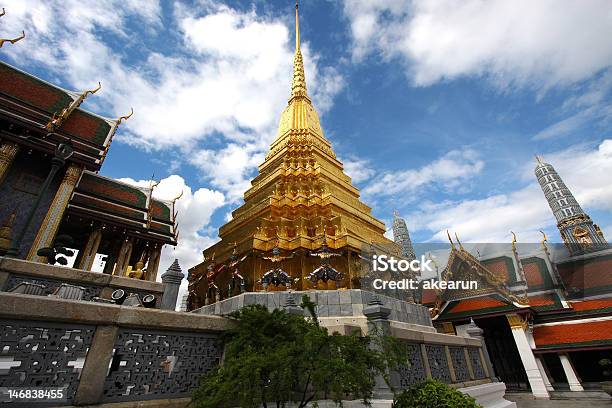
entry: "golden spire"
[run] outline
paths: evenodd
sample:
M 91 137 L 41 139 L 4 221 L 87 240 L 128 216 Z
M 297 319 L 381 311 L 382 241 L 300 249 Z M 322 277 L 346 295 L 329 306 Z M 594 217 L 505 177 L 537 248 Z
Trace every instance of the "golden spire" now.
M 300 46 L 299 14 L 299 6 L 297 0 L 296 0 L 295 13 L 295 45 L 294 68 L 292 86 L 291 97 L 307 97 L 307 94 L 303 61 Z
M 296 0 L 295 10 L 295 17 L 296 37 L 295 52 L 297 53 L 300 49 L 300 42 L 299 21 L 299 13 L 298 15 L 299 7 L 298 0 Z
M 331 148 L 331 144 L 325 138 L 318 115 L 307 93 L 303 60 L 300 48 L 299 7 L 296 1 L 295 18 L 295 48 L 294 67 L 291 88 L 291 94 L 286 107 L 281 115 L 277 136 L 271 146 L 270 151 L 266 157 L 266 162 L 289 145 L 298 144 L 316 146 L 335 160 L 335 155 Z

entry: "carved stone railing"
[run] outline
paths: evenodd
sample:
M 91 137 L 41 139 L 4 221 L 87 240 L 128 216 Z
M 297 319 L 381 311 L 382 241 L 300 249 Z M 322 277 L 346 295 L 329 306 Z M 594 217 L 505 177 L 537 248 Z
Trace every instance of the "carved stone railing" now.
M 197 387 L 201 376 L 220 364 L 223 351 L 221 334 L 236 323 L 223 317 L 63 299 L 0 292 L 0 387 L 62 387 L 66 398 L 55 405 L 74 406 L 121 403 L 144 407 L 145 401 L 165 407 L 186 407 L 192 391 Z M 486 359 L 482 339 L 436 333 L 423 326 L 408 328 L 395 325 L 388 318 L 392 310 L 380 302 L 369 302 L 363 313 L 368 319 L 366 328 L 357 322 L 344 324 L 323 320 L 328 330 L 346 334 L 357 331 L 366 334 L 376 332 L 386 333 L 400 340 L 406 349 L 409 359 L 390 375 L 391 384 L 396 390 L 405 389 L 428 378 L 435 378 L 474 396 L 484 406 L 492 406 L 484 400 L 498 401 L 501 407 L 511 407 L 503 399 L 505 385 L 492 382 L 492 369 Z M 389 399 L 392 395 L 387 385 L 377 379 L 375 398 Z M 286 302 L 281 308 L 300 309 L 293 303 Z
M 491 382 L 489 371 L 483 352 L 481 340 L 458 336 L 435 333 L 422 333 L 411 330 L 393 327 L 392 336 L 398 338 L 407 350 L 408 362 L 400 366 L 398 372 L 391 375 L 392 385 L 398 389 L 405 389 L 428 378 L 432 378 L 459 388 L 467 387 Z
M 389 374 L 390 384 L 394 390 L 404 390 L 429 378 L 435 379 L 460 389 L 482 386 L 489 388 L 487 384 L 491 383 L 494 378 L 493 369 L 486 358 L 486 346 L 481 338 L 466 337 L 439 333 L 394 325 L 389 318 L 392 314 L 392 309 L 384 304 L 380 297 L 373 297 L 363 310 L 363 314 L 367 317 L 368 323 L 365 331 L 369 334 L 375 333 L 389 335 L 399 340 L 407 355 L 407 361 Z M 378 377 L 374 395 L 379 398 L 392 398 L 392 392 L 388 385 Z M 501 394 L 495 397 L 502 406 L 507 406 L 502 400 L 505 385 L 501 390 Z M 348 327 L 338 330 L 342 334 L 350 332 L 352 328 Z M 500 393 L 498 388 L 494 393 Z
M 82 300 L 90 301 L 97 297 L 101 298 L 110 299 L 113 291 L 117 289 L 123 289 L 127 294 L 135 292 L 141 299 L 148 294 L 156 297 L 154 307 L 159 308 L 164 290 L 164 285 L 159 282 L 153 282 L 81 270 L 77 269 L 51 265 L 4 257 L 0 257 L 0 292 L 6 292 L 10 291 L 22 283 L 34 283 L 42 286 L 40 294 L 44 296 L 51 294 L 62 284 L 68 284 L 80 287 L 84 290 Z
M 173 399 L 177 401 L 189 397 L 194 388 L 198 387 L 200 377 L 220 363 L 223 349 L 220 334 L 234 324 L 226 318 L 150 309 L 0 292 L 0 387 L 62 387 L 66 398 L 56 404 L 62 406 L 96 404 L 111 402 Z M 36 406 L 50 406 L 43 403 Z

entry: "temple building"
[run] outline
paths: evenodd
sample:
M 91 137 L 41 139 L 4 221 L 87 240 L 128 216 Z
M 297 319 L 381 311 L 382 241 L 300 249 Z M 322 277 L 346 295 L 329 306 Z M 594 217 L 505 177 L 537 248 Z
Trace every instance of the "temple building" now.
M 54 258 L 66 249 L 78 251 L 75 268 L 91 270 L 96 259 L 104 264 L 104 273 L 156 281 L 161 249 L 165 244 L 175 245 L 177 237 L 174 202 L 152 199 L 154 184 L 147 188 L 138 188 L 98 174 L 106 157 L 115 133 L 127 116 L 116 119 L 108 119 L 79 108 L 83 101 L 100 90 L 100 84 L 94 89 L 83 92 L 68 91 L 26 73 L 4 62 L 0 62 L 0 198 L 0 255 L 45 263 L 66 262 L 65 257 Z
M 511 245 L 495 245 L 483 256 L 475 256 L 459 242 L 452 242 L 448 262 L 439 280 L 477 280 L 479 289 L 468 291 L 446 290 L 423 290 L 421 302 L 430 307 L 434 324 L 442 333 L 464 335 L 475 325 L 483 329 L 488 351 L 497 376 L 504 382 L 510 391 L 531 391 L 536 398 L 549 398 L 552 391 L 580 391 L 596 389 L 605 378 L 600 360 L 612 358 L 612 248 L 605 243 L 601 232 L 584 212 L 551 165 L 538 159 L 535 173 L 556 218 L 565 246 L 549 244 L 544 233 L 541 244 L 517 244 L 515 234 Z
M 295 20 L 296 28 L 294 66 L 290 97 L 280 119 L 277 136 L 249 189 L 244 194 L 244 204 L 232 213 L 232 219 L 219 229 L 220 241 L 203 251 L 204 261 L 190 270 L 190 303 L 193 308 L 236 294 L 225 291 L 233 277 L 231 272 L 220 272 L 223 266 L 234 259 L 243 261 L 237 266 L 244 275 L 240 280 L 247 291 L 261 291 L 265 290 L 359 288 L 363 273 L 360 255 L 365 248 L 380 247 L 400 257 L 400 247 L 384 236 L 385 228 L 383 223 L 372 216 L 370 208 L 360 200 L 359 192 L 345 173 L 322 129 L 318 114 L 308 94 L 301 50 L 298 10 L 296 5 Z

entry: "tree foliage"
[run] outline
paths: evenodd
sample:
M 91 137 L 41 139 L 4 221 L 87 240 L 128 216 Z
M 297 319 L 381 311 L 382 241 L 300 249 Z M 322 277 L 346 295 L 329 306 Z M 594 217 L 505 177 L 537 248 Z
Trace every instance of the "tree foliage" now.
M 347 335 L 331 334 L 324 328 L 319 326 L 314 310 L 314 304 L 305 296 L 302 305 L 313 317 L 308 319 L 279 310 L 269 311 L 261 305 L 248 306 L 233 314 L 238 323 L 236 328 L 227 333 L 224 359 L 222 365 L 202 379 L 201 386 L 194 392 L 192 405 L 199 408 L 250 407 L 284 406 L 289 402 L 296 403 L 299 408 L 304 407 L 311 401 L 329 399 L 339 402 L 343 399 L 361 399 L 367 403 L 372 396 L 377 374 L 385 375 L 401 358 L 401 347 L 397 347 L 391 338 L 360 337 L 356 334 Z
M 473 398 L 441 382 L 434 380 L 428 380 L 424 382 L 416 385 L 396 396 L 393 403 L 392 408 L 480 408 Z

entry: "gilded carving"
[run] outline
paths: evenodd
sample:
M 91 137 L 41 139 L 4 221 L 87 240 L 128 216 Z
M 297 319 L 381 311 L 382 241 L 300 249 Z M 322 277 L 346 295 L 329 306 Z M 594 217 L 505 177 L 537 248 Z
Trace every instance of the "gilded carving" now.
M 11 164 L 19 151 L 20 147 L 16 143 L 8 142 L 3 142 L 0 146 L 0 181 L 1 183 L 9 168 Z
M 27 259 L 37 262 L 41 262 L 45 259 L 36 254 L 37 249 L 50 246 L 56 234 L 63 217 L 63 215 L 76 184 L 82 172 L 82 166 L 71 163 L 66 170 L 64 177 L 57 191 L 37 234 L 28 254 Z
M 511 315 L 506 315 L 506 317 L 510 325 L 511 329 L 520 329 L 525 330 L 528 328 L 528 324 L 527 319 L 521 316 L 522 315 L 513 314 L 509 314 Z

